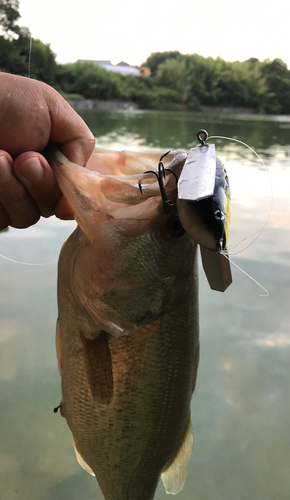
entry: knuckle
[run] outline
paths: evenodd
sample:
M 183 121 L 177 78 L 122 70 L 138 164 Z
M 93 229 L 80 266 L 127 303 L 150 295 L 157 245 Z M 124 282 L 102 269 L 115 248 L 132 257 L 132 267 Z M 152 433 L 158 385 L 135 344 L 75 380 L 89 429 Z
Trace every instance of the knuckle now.
M 0 231 L 7 229 L 10 224 L 10 218 L 8 214 L 2 204 L 0 202 Z
M 4 222 L 0 221 L 0 232 L 4 231 L 5 230 L 9 227 L 9 222 L 11 221 L 7 222 L 9 221 L 2 223 Z
M 37 223 L 40 218 L 40 214 L 28 214 L 22 219 L 12 219 L 10 225 L 15 228 L 20 229 L 24 229 L 29 227 Z

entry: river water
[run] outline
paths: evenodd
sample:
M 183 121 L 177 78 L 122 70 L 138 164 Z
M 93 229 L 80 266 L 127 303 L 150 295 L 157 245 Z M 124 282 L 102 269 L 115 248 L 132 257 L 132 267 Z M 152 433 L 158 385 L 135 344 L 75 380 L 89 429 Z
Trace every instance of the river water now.
M 255 115 L 230 115 L 135 111 L 109 112 L 86 111 L 81 114 L 97 137 L 97 145 L 113 149 L 156 150 L 163 153 L 170 149 L 188 149 L 196 145 L 195 132 L 201 128 L 207 129 L 210 136 L 233 137 L 249 144 L 260 156 L 261 160 L 250 150 L 239 143 L 223 139 L 213 139 L 219 156 L 226 165 L 231 183 L 233 215 L 229 248 L 233 262 L 260 283 L 263 288 L 232 265 L 233 283 L 225 293 L 211 291 L 200 266 L 200 306 L 201 356 L 197 385 L 192 401 L 192 417 L 194 432 L 194 447 L 185 488 L 176 498 L 180 500 L 290 500 L 290 310 L 288 304 L 290 288 L 290 148 L 289 143 L 290 117 L 263 117 Z M 78 466 L 75 459 L 70 433 L 64 420 L 51 411 L 60 401 L 60 382 L 55 359 L 54 336 L 56 315 L 56 263 L 61 245 L 74 227 L 74 222 L 63 222 L 51 217 L 26 230 L 10 230 L 0 234 L 0 253 L 12 259 L 30 264 L 49 264 L 40 266 L 19 264 L 0 258 L 1 285 L 0 312 L 0 500 L 101 500 L 102 496 L 96 481 Z M 156 492 L 156 500 L 165 500 L 167 496 L 161 483 Z

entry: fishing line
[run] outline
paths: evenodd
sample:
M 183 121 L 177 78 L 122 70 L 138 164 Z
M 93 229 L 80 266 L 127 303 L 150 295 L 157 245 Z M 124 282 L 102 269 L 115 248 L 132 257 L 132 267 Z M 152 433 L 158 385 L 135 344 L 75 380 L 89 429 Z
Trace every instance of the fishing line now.
M 233 249 L 240 245 L 243 241 L 252 240 L 246 247 L 241 250 L 237 252 L 231 252 L 231 255 L 235 255 L 243 251 L 253 244 L 254 242 L 262 232 L 266 226 L 269 220 L 270 216 L 272 212 L 273 200 L 273 191 L 271 179 L 269 173 L 269 171 L 264 162 L 257 152 L 254 149 L 244 142 L 237 139 L 223 136 L 212 136 L 207 139 L 220 139 L 231 140 L 235 142 L 239 143 L 246 147 L 253 153 L 254 153 L 259 160 L 262 164 L 267 174 L 269 179 L 271 196 L 270 202 L 270 206 L 266 220 L 261 229 L 251 235 L 244 238 L 238 243 L 228 248 Z M 268 290 L 264 287 L 256 280 L 234 262 L 230 258 L 224 251 L 223 254 L 229 261 L 232 264 L 261 288 L 265 291 L 265 294 L 258 294 L 262 297 L 270 296 Z
M 221 136 L 211 136 L 206 140 L 213 139 L 223 139 L 236 142 L 241 144 L 249 149 L 258 158 L 267 174 L 269 179 L 271 197 L 270 198 L 270 205 L 268 213 L 265 222 L 261 228 L 256 232 L 249 236 L 244 237 L 240 242 L 230 246 L 227 250 L 231 250 L 235 248 L 245 241 L 252 240 L 249 244 L 241 250 L 236 252 L 231 252 L 230 255 L 235 255 L 243 251 L 252 245 L 253 243 L 258 237 L 262 232 L 266 226 L 269 220 L 270 216 L 272 212 L 273 202 L 273 189 L 271 180 L 269 170 L 262 159 L 256 151 L 250 146 L 246 143 L 240 140 L 231 137 Z
M 18 261 L 7 257 L 1 254 L 0 253 L 0 257 L 4 258 L 4 259 L 14 263 L 19 264 L 30 266 L 44 266 L 48 265 L 57 264 L 57 261 L 42 263 L 30 263 Z
M 28 78 L 30 78 L 31 62 L 32 46 L 32 34 L 30 34 L 29 50 L 28 65 Z
M 57 260 L 52 262 L 40 263 L 31 263 L 18 261 L 5 256 L 6 255 L 0 254 L 0 256 L 4 259 L 13 263 L 29 266 L 40 266 L 53 265 L 57 264 Z M 30 78 L 31 72 L 31 65 L 32 47 L 32 43 L 33 37 L 32 39 L 32 34 L 30 34 L 29 46 L 28 61 L 28 66 L 27 77 Z
M 270 296 L 268 290 L 264 287 L 256 280 L 245 271 L 241 268 L 234 262 L 233 262 L 225 252 L 222 252 L 222 253 L 229 261 L 232 264 L 244 274 L 248 277 L 261 288 L 267 293 L 263 294 L 259 294 L 259 296 L 264 297 Z

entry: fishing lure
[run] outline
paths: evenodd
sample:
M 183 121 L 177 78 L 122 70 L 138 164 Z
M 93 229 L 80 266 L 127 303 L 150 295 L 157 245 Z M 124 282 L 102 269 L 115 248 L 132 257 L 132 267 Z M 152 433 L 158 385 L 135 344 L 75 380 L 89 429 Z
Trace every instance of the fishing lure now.
M 230 224 L 230 188 L 227 173 L 222 163 L 216 156 L 215 145 L 206 143 L 208 132 L 201 128 L 196 135 L 200 145 L 190 150 L 178 182 L 178 192 L 177 213 L 183 227 L 192 238 L 200 244 L 203 267 L 211 288 L 223 292 L 232 282 L 230 266 L 226 251 Z

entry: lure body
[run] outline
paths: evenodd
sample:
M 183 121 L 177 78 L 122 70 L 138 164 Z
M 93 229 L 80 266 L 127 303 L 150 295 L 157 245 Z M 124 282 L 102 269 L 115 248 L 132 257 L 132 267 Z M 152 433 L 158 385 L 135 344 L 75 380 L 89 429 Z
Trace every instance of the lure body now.
M 213 195 L 196 201 L 190 201 L 183 199 L 178 199 L 178 215 L 184 228 L 191 236 L 196 241 L 202 246 L 210 250 L 219 252 L 226 249 L 229 234 L 230 220 L 230 190 L 228 178 L 226 171 L 221 161 L 216 156 L 215 160 L 216 164 Z

